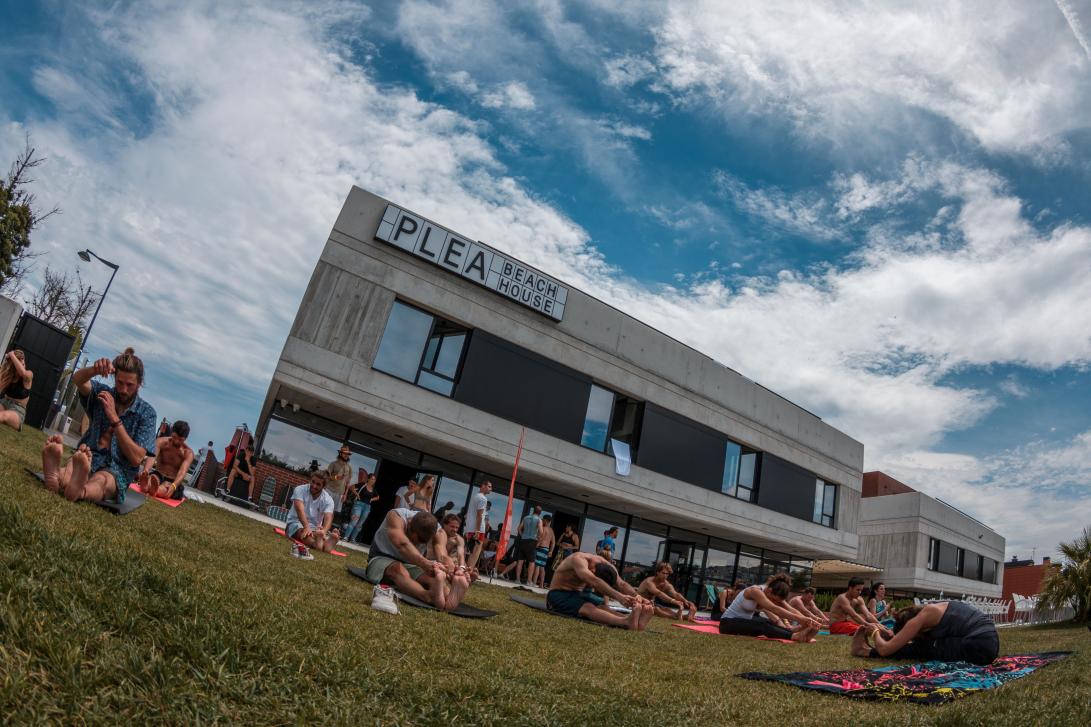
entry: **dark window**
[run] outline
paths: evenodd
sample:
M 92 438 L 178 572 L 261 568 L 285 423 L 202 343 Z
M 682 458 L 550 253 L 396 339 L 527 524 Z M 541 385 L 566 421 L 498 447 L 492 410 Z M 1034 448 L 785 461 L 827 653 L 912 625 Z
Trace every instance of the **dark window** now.
M 458 377 L 459 366 L 468 333 L 467 329 L 400 302 L 395 301 L 373 364 L 373 368 L 447 396 L 451 395 Z
M 814 512 L 815 488 L 815 474 L 793 463 L 765 452 L 760 457 L 758 477 L 757 504 L 777 512 L 811 522 Z
M 837 486 L 826 482 L 821 479 L 816 479 L 815 483 L 814 504 L 812 521 L 828 527 L 834 527 L 836 507 Z
M 643 422 L 641 427 L 638 455 L 634 463 L 658 473 L 711 490 L 720 490 L 722 486 L 725 452 L 725 437 L 716 431 L 649 403 L 643 406 Z
M 959 576 L 963 576 L 964 571 L 965 557 L 965 550 L 958 547 L 956 558 L 956 569 L 955 573 Z
M 987 558 L 982 558 L 982 575 L 981 580 L 987 583 L 994 584 L 996 583 L 997 561 Z
M 475 330 L 468 340 L 453 399 L 467 405 L 572 443 L 581 441 L 591 383 L 589 378 L 567 367 L 480 330 Z
M 935 538 L 929 538 L 929 549 L 928 554 L 927 569 L 933 571 L 938 570 L 939 562 L 939 545 L 940 541 Z
M 738 558 L 735 580 L 741 580 L 744 585 L 754 585 L 760 582 L 759 578 L 761 565 L 761 550 L 742 545 Z

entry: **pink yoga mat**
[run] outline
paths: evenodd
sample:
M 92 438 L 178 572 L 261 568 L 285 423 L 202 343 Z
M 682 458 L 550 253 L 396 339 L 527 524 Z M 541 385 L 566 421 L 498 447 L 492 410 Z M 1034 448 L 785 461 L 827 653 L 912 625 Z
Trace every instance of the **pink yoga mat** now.
M 343 557 L 347 557 L 346 553 L 334 550 L 328 553 L 335 556 Z M 279 535 L 286 536 L 285 530 L 278 527 L 274 527 L 274 532 Z M 299 543 L 302 541 L 292 538 L 293 542 Z M 325 552 L 323 551 L 317 551 L 320 552 Z
M 708 622 L 693 624 L 688 624 L 674 623 L 673 626 L 684 629 L 709 634 L 735 636 L 742 638 L 755 638 L 760 640 L 791 644 L 801 643 L 788 639 L 779 639 L 762 636 L 752 637 L 730 634 L 720 634 L 717 624 Z M 813 639 L 811 643 L 815 643 Z
M 185 500 L 174 500 L 156 496 L 152 498 L 153 499 L 172 508 L 180 506 Z M 129 489 L 145 494 L 136 484 L 130 484 Z

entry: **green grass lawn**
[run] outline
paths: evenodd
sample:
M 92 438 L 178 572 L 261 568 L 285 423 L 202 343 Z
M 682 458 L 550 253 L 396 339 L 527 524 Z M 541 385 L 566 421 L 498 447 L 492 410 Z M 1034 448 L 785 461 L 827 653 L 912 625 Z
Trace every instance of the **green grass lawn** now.
M 145 723 L 543 725 L 883 724 L 1086 725 L 1091 721 L 1091 635 L 1083 626 L 1003 630 L 1001 653 L 1067 649 L 1078 653 L 1021 681 L 941 707 L 868 703 L 734 677 L 741 671 L 805 671 L 860 666 L 864 661 L 849 656 L 847 637 L 822 637 L 813 645 L 788 645 L 686 632 L 655 619 L 649 633 L 629 633 L 553 617 L 510 602 L 508 589 L 475 585 L 467 601 L 501 612 L 494 620 L 474 621 L 403 607 L 399 617 L 370 610 L 371 587 L 345 573 L 345 565 L 364 565 L 364 556 L 351 552 L 349 559 L 318 555 L 312 563 L 290 558 L 286 541 L 273 536 L 269 527 L 210 505 L 188 503 L 174 510 L 152 501 L 122 519 L 89 505 L 73 505 L 44 491 L 22 469 L 40 465 L 41 432 L 0 430 L 0 711 L 5 723 Z

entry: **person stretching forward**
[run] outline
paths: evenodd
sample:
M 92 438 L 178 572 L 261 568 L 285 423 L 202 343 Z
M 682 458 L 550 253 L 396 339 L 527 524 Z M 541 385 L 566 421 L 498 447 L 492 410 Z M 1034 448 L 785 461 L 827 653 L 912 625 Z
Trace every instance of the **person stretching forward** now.
M 424 557 L 427 550 L 432 545 L 433 552 L 446 558 L 447 542 L 434 516 L 428 511 L 420 511 L 409 508 L 397 508 L 388 512 L 383 523 L 377 531 L 370 547 L 365 579 L 377 586 L 372 605 L 379 610 L 396 613 L 396 608 L 386 604 L 391 597 L 382 587 L 392 585 L 400 592 L 431 604 L 439 610 L 453 610 L 459 605 L 470 585 L 470 575 L 466 568 L 444 563 Z
M 644 579 L 637 590 L 640 595 L 650 600 L 653 604 L 656 615 L 667 618 L 676 618 L 680 620 L 687 618 L 686 613 L 688 608 L 688 620 L 696 622 L 697 605 L 685 599 L 673 586 L 668 579 L 674 573 L 671 564 L 665 560 L 656 563 L 654 575 Z
M 139 483 L 143 491 L 150 496 L 176 500 L 183 500 L 183 487 L 181 483 L 193 461 L 194 453 L 186 443 L 190 428 L 187 422 L 180 420 L 174 423 L 170 430 L 170 435 L 156 440 L 156 456 L 147 460 L 148 467 L 140 474 Z
M 846 635 L 853 635 L 861 625 L 874 624 L 879 625 L 883 634 L 887 638 L 891 638 L 893 634 L 889 629 L 879 624 L 877 619 L 869 612 L 861 595 L 864 585 L 864 580 L 853 576 L 849 581 L 845 592 L 837 596 L 832 605 L 830 612 L 831 623 L 829 629 L 831 634 Z
M 821 624 L 813 618 L 797 611 L 787 604 L 786 600 L 790 593 L 790 578 L 786 573 L 771 576 L 764 587 L 751 586 L 739 592 L 725 611 L 719 623 L 719 633 L 724 634 L 773 638 L 809 643 L 819 630 Z M 758 616 L 759 610 L 771 617 L 778 617 L 785 622 L 797 622 L 794 631 L 775 624 Z
M 146 457 L 155 453 L 156 411 L 138 395 L 144 374 L 143 362 L 128 348 L 111 362 L 108 358 L 99 359 L 91 366 L 76 371 L 72 378 L 83 401 L 90 424 L 66 466 L 61 468 L 60 463 L 63 452 L 63 438 L 59 435 L 50 436 L 42 450 L 44 484 L 50 492 L 61 493 L 70 501 L 123 501 L 126 489 L 137 476 Z M 110 388 L 93 377 L 114 375 L 114 386 Z
M 616 568 L 601 556 L 579 552 L 567 557 L 554 572 L 546 602 L 548 610 L 561 614 L 633 630 L 644 630 L 654 613 L 652 605 L 642 597 L 627 583 L 619 579 Z M 626 615 L 614 613 L 604 606 L 603 596 L 611 598 L 630 608 L 632 613 Z

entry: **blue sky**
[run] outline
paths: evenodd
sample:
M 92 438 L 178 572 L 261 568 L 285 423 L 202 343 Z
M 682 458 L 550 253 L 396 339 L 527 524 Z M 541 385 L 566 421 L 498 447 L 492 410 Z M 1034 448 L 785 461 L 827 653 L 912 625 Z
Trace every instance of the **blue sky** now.
M 76 250 L 87 247 L 123 266 L 89 342 L 95 356 L 134 344 L 150 367 L 145 395 L 165 416 L 191 420 L 195 439 L 223 442 L 236 422 L 254 422 L 274 364 L 315 261 L 350 185 L 357 184 L 525 260 L 636 315 L 816 413 L 866 444 L 866 463 L 974 514 L 1007 536 L 1010 555 L 1044 554 L 1091 522 L 1091 426 L 1088 364 L 1091 360 L 1091 4 L 1084 2 L 848 3 L 583 2 L 360 3 L 331 1 L 302 3 L 0 3 L 0 158 L 12 159 L 27 132 L 49 161 L 36 177 L 39 200 L 63 207 L 34 237 L 43 265 L 74 270 Z M 102 286 L 108 270 L 83 266 L 84 277 Z

